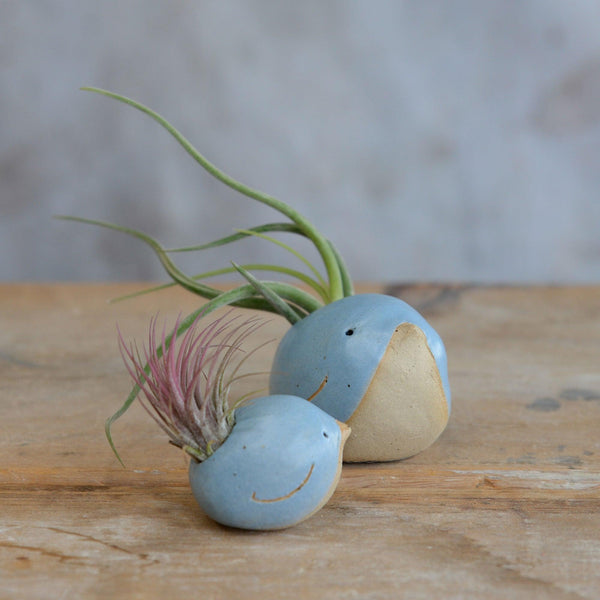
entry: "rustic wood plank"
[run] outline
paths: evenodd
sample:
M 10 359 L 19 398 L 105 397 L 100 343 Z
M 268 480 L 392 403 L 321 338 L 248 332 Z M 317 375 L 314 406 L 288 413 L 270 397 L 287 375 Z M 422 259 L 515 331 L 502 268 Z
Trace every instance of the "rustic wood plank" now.
M 484 287 L 416 285 L 388 288 L 420 309 L 444 338 L 449 352 L 453 410 L 448 428 L 434 446 L 410 460 L 378 465 L 346 465 L 339 487 L 328 505 L 311 519 L 288 530 L 272 533 L 240 532 L 213 524 L 196 506 L 187 485 L 185 456 L 165 443 L 164 436 L 138 406 L 134 407 L 115 427 L 115 439 L 128 467 L 123 470 L 110 452 L 103 435 L 103 420 L 120 405 L 130 388 L 116 346 L 115 322 L 127 337 L 143 338 L 149 317 L 157 312 L 170 320 L 197 307 L 198 299 L 177 289 L 114 305 L 105 300 L 140 287 L 136 284 L 56 285 L 0 284 L 0 598 L 159 598 L 201 594 L 206 598 L 428 598 L 598 598 L 600 590 L 600 287 Z M 279 338 L 288 326 L 275 317 L 261 330 L 260 339 Z M 274 343 L 254 357 L 250 369 L 265 370 L 274 351 Z

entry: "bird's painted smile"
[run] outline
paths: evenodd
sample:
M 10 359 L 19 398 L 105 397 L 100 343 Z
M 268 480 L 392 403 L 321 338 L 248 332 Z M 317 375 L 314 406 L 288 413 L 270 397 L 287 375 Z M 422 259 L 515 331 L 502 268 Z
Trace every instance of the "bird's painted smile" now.
M 312 475 L 314 468 L 315 464 L 312 463 L 308 472 L 304 479 L 295 489 L 291 491 L 287 494 L 279 497 L 267 499 L 261 499 L 256 496 L 256 491 L 253 492 L 251 498 L 254 501 L 260 503 L 270 503 L 277 502 L 288 499 L 291 497 L 303 488 L 309 480 Z

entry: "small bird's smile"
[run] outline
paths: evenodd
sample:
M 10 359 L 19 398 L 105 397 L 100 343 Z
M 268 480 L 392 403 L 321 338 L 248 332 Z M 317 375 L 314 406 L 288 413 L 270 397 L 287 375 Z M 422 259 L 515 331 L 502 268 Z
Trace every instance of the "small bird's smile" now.
M 303 488 L 309 480 L 313 472 L 315 464 L 312 463 L 308 472 L 306 476 L 302 482 L 293 490 L 287 494 L 279 497 L 267 499 L 261 499 L 256 496 L 256 491 L 253 492 L 251 498 L 254 501 L 260 503 L 271 503 L 280 501 L 288 499 L 291 497 Z

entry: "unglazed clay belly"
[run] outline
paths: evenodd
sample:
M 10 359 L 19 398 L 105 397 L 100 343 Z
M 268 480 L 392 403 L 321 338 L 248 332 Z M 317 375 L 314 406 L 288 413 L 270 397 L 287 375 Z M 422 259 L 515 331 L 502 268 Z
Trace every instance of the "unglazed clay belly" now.
M 404 323 L 396 328 L 373 378 L 358 407 L 348 421 L 353 433 L 346 444 L 344 451 L 344 460 L 349 462 L 386 461 L 406 458 L 416 454 L 433 443 L 443 431 L 448 421 L 448 405 L 436 362 L 427 344 L 426 337 L 420 328 L 410 323 Z

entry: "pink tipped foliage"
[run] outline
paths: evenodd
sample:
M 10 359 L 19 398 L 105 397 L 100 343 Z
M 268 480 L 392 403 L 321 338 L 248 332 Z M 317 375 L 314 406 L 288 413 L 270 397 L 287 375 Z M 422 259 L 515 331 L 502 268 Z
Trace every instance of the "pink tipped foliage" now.
M 142 356 L 135 344 L 127 345 L 119 331 L 119 343 L 122 356 L 129 374 L 143 393 L 138 395 L 141 404 L 167 434 L 171 443 L 181 448 L 198 461 L 205 460 L 222 444 L 229 434 L 234 424 L 234 410 L 243 398 L 231 407 L 228 398 L 231 386 L 241 376 L 237 374 L 242 364 L 257 348 L 246 354 L 241 348 L 243 341 L 261 326 L 259 319 L 251 318 L 236 324 L 238 317 L 229 317 L 230 313 L 202 328 L 197 325 L 201 315 L 183 335 L 169 343 L 164 326 L 161 335 L 157 336 L 156 318 L 151 320 L 148 339 L 148 348 L 144 347 Z M 178 317 L 173 332 L 178 330 L 181 321 Z

